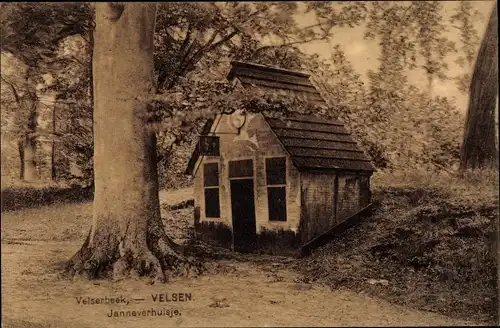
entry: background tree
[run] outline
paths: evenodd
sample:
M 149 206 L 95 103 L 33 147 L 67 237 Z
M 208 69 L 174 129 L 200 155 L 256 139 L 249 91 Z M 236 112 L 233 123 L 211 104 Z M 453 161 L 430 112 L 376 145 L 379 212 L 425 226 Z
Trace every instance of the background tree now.
M 58 65 L 54 70 L 55 80 L 52 89 L 58 92 L 53 114 L 55 145 L 53 160 L 54 176 L 58 180 L 69 181 L 77 179 L 87 184 L 91 183 L 93 178 L 93 168 L 92 159 L 93 155 L 92 116 L 92 44 L 85 35 L 74 35 L 61 41 L 57 51 Z M 74 172 L 75 166 L 82 172 Z
M 26 75 L 27 83 L 35 90 L 33 101 L 38 103 L 38 98 L 47 91 L 52 92 L 47 84 L 37 90 L 35 86 L 45 83 L 44 76 L 51 75 L 62 64 L 57 56 L 57 51 L 61 40 L 69 36 L 79 34 L 88 34 L 91 29 L 88 18 L 91 13 L 88 4 L 78 4 L 44 4 L 43 6 L 30 4 L 2 4 L 1 37 L 1 50 L 3 55 L 9 54 L 21 61 L 26 68 Z M 47 134 L 47 131 L 38 131 L 39 110 L 44 108 L 37 103 L 32 106 L 32 114 L 27 122 L 18 122 L 22 125 L 29 126 L 25 135 L 20 137 L 19 143 L 21 148 L 20 155 L 24 157 L 22 168 L 25 180 L 33 180 L 36 176 L 36 157 L 38 142 L 38 136 L 42 133 Z
M 312 72 L 317 81 L 322 80 L 333 111 L 344 118 L 360 138 L 365 148 L 375 160 L 379 168 L 388 167 L 395 169 L 418 167 L 434 170 L 451 169 L 458 161 L 460 114 L 451 100 L 440 97 L 432 97 L 431 88 L 422 93 L 420 88 L 408 82 L 409 71 L 433 64 L 433 71 L 427 77 L 431 80 L 438 78 L 447 79 L 447 56 L 454 51 L 454 44 L 444 37 L 446 28 L 438 23 L 436 28 L 426 23 L 425 17 L 430 16 L 429 20 L 441 20 L 442 7 L 434 2 L 428 4 L 414 3 L 376 3 L 356 4 L 344 7 L 330 3 L 314 3 L 305 10 L 315 13 L 318 24 L 308 27 L 329 34 L 331 26 L 356 26 L 367 20 L 367 38 L 378 39 L 381 49 L 379 70 L 369 72 L 369 87 L 363 85 L 362 78 L 352 67 L 338 47 L 332 50 L 332 58 L 328 61 L 303 54 L 292 44 L 283 43 L 276 45 L 265 44 L 249 36 L 235 37 L 236 55 L 227 52 L 225 47 L 218 48 L 220 52 L 209 53 L 199 63 L 199 67 L 186 75 L 193 79 L 214 80 L 223 79 L 229 68 L 230 58 L 296 69 L 304 69 Z M 416 125 L 420 131 L 417 141 L 411 132 Z M 437 124 L 430 121 L 429 117 L 448 124 Z
M 158 80 L 158 92 L 162 93 L 170 90 L 174 93 L 194 92 L 190 86 L 195 81 L 205 80 L 214 82 L 224 80 L 232 60 L 250 61 L 268 65 L 292 68 L 299 68 L 304 62 L 299 62 L 298 57 L 302 56 L 295 46 L 313 41 L 324 40 L 331 36 L 332 27 L 348 24 L 359 24 L 361 20 L 358 13 L 349 11 L 350 6 L 332 7 L 329 12 L 339 18 L 322 22 L 322 29 L 315 25 L 304 28 L 298 25 L 293 15 L 315 9 L 308 6 L 299 9 L 297 3 L 243 3 L 167 3 L 159 5 L 157 26 L 155 34 L 155 68 Z M 203 120 L 195 122 L 184 121 L 181 125 L 158 136 L 158 153 L 161 187 L 170 186 L 173 180 L 178 184 L 187 182 L 184 176 L 180 174 L 191 153 L 189 149 L 203 125 Z M 210 102 L 220 91 L 212 88 L 213 94 L 208 94 L 210 88 L 204 85 L 202 90 L 195 91 L 207 96 L 199 97 L 199 101 Z M 155 105 L 163 112 L 162 117 L 173 117 L 173 107 L 169 108 L 158 101 Z M 352 8 L 358 4 L 351 4 Z
M 456 142 L 450 142 L 457 132 L 442 125 L 432 127 L 425 118 L 431 110 L 443 117 L 447 109 L 456 113 L 454 104 L 448 100 L 438 100 L 430 94 L 433 79 L 449 79 L 446 64 L 454 50 L 446 35 L 441 2 L 418 1 L 403 3 L 388 2 L 354 3 L 325 2 L 321 3 L 224 3 L 158 4 L 158 23 L 155 30 L 155 77 L 158 83 L 158 93 L 180 93 L 195 92 L 189 85 L 198 80 L 217 81 L 224 80 L 232 60 L 251 61 L 276 66 L 309 71 L 325 80 L 331 90 L 329 102 L 336 105 L 338 114 L 352 116 L 349 120 L 380 168 L 422 165 L 424 160 L 432 166 L 457 162 Z M 40 62 L 55 78 L 54 88 L 58 93 L 56 136 L 58 141 L 55 159 L 57 174 L 63 179 L 72 179 L 70 163 L 77 163 L 87 180 L 92 181 L 92 130 L 91 85 L 92 72 L 90 64 L 93 22 L 93 9 L 87 3 L 62 5 L 36 6 L 29 4 L 6 4 L 2 26 L 6 46 L 1 49 L 10 49 L 28 62 Z M 332 40 L 335 27 L 361 27 L 366 24 L 366 38 L 377 40 L 381 50 L 379 67 L 368 74 L 368 84 L 361 86 L 364 76 L 355 77 L 356 71 L 348 65 L 341 49 L 332 49 L 332 59 L 324 60 L 302 53 L 298 47 L 309 42 Z M 159 168 L 161 187 L 190 182 L 181 175 L 182 167 L 190 154 L 189 150 L 202 123 L 179 120 L 178 125 L 157 135 Z M 457 11 L 451 20 L 460 27 L 463 61 L 469 61 L 473 47 L 472 19 L 476 17 L 469 3 L 457 3 Z M 419 68 L 429 80 L 426 95 L 408 81 L 408 73 Z M 413 138 L 408 133 L 412 123 L 420 127 L 422 139 L 413 149 L 403 146 Z M 178 107 L 157 101 L 155 105 L 165 118 L 176 116 L 173 109 Z M 299 25 L 294 17 L 302 14 L 312 15 L 314 21 L 308 26 Z M 207 96 L 198 101 L 205 102 L 214 97 L 207 90 L 200 91 Z M 368 130 L 355 122 L 364 121 L 373 128 Z M 31 45 L 31 53 L 22 51 L 24 44 Z M 37 19 L 25 18 L 43 17 L 41 27 Z M 455 125 L 460 115 L 448 122 Z M 424 148 L 429 156 L 420 156 Z M 436 140 L 446 140 L 446 146 Z M 81 54 L 77 49 L 86 49 Z
M 498 92 L 498 39 L 497 30 L 498 26 L 497 7 L 496 3 L 493 9 L 478 53 L 470 86 L 470 95 L 462 147 L 460 167 L 462 170 L 492 167 L 498 166 L 498 152 L 496 144 L 495 119 L 495 111 Z
M 415 21 L 416 29 L 416 39 L 422 60 L 420 67 L 424 70 L 427 78 L 427 90 L 431 98 L 433 91 L 433 83 L 435 79 L 448 80 L 447 71 L 449 68 L 446 58 L 448 54 L 456 52 L 455 43 L 449 40 L 445 35 L 448 30 L 443 15 L 443 3 L 439 1 L 414 1 L 409 8 L 408 12 Z
M 201 72 L 217 73 L 219 78 L 224 78 L 224 72 L 219 69 L 227 66 L 231 58 L 248 60 L 258 58 L 261 52 L 269 53 L 268 45 L 261 43 L 264 38 L 280 46 L 270 46 L 277 49 L 287 45 L 293 45 L 325 39 L 331 35 L 331 26 L 360 23 L 359 15 L 344 4 L 339 8 L 330 7 L 331 18 L 318 25 L 304 28 L 298 25 L 294 18 L 294 14 L 311 10 L 307 4 L 301 8 L 295 3 L 198 3 L 186 4 L 166 3 L 158 6 L 158 22 L 155 34 L 155 68 L 159 91 L 171 89 L 182 78 Z M 87 154 L 91 153 L 91 139 L 82 143 L 80 137 L 89 135 L 87 128 L 90 109 L 85 103 L 89 100 L 85 98 L 75 99 L 74 94 L 83 94 L 79 90 L 88 90 L 82 84 L 78 90 L 72 80 L 64 77 L 68 70 L 81 64 L 88 65 L 88 61 L 71 52 L 61 53 L 61 45 L 67 43 L 66 39 L 77 35 L 84 41 L 83 48 L 88 49 L 87 58 L 91 58 L 93 19 L 92 7 L 85 3 L 64 5 L 54 4 L 35 7 L 31 4 L 16 4 L 8 7 L 2 28 L 9 33 L 5 33 L 3 49 L 11 52 L 30 65 L 38 63 L 50 63 L 50 69 L 57 71 L 55 88 L 58 92 L 58 103 L 64 105 L 57 111 L 59 120 L 57 126 L 66 130 L 57 132 L 59 138 L 56 166 L 65 168 L 62 173 L 64 177 L 68 177 L 68 162 L 72 154 L 81 162 L 89 162 Z M 159 153 L 161 162 L 170 162 L 172 143 L 159 141 Z M 78 80 L 92 79 L 90 64 L 87 71 L 79 71 L 86 77 Z M 168 139 L 178 144 L 183 142 L 178 140 L 164 134 Z M 85 175 L 91 177 L 91 172 L 84 166 Z M 71 124 L 66 124 L 67 118 L 72 120 Z M 72 115 L 65 115 L 68 110 L 72 111 Z M 44 64 L 44 70 L 48 70 L 48 64 Z M 291 62 L 284 60 L 283 66 Z M 68 128 L 77 124 L 74 130 Z M 78 112 L 82 113 L 82 117 L 78 117 Z M 78 143 L 79 147 L 70 147 Z M 87 122 L 82 125 L 76 122 Z
M 9 61 L 12 69 L 7 69 L 7 64 L 3 65 L 1 76 L 2 96 L 1 100 L 2 108 L 2 137 L 15 141 L 18 148 L 19 170 L 18 174 L 19 179 L 31 181 L 36 178 L 35 152 L 36 146 L 37 121 L 38 115 L 37 107 L 38 99 L 35 86 L 28 80 L 26 67 L 21 61 L 17 60 L 13 55 L 2 55 L 2 63 Z M 4 132 L 9 129 L 10 136 Z M 3 165 L 7 162 L 2 161 Z

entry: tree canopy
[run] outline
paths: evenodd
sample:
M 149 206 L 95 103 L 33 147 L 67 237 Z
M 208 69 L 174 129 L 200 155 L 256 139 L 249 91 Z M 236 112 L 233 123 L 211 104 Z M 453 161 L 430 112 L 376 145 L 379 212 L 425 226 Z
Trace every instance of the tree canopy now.
M 454 79 L 463 89 L 471 75 L 453 76 L 449 70 L 448 60 L 453 53 L 460 65 L 471 65 L 475 59 L 479 37 L 473 21 L 481 16 L 469 1 L 458 2 L 447 24 L 444 16 L 443 3 L 435 1 L 415 1 L 411 2 L 390 2 L 234 3 L 158 3 L 155 37 L 154 65 L 158 96 L 153 100 L 150 121 L 157 129 L 164 129 L 158 137 L 160 166 L 169 167 L 175 149 L 189 147 L 205 116 L 214 114 L 212 100 L 231 91 L 228 86 L 221 87 L 231 60 L 241 60 L 311 72 L 331 105 L 331 114 L 343 116 L 381 167 L 389 167 L 405 157 L 416 158 L 419 151 L 434 149 L 424 161 L 433 162 L 430 167 L 455 164 L 458 159 L 456 138 L 460 139 L 460 131 L 455 127 L 462 117 L 451 100 L 433 95 L 433 81 Z M 54 77 L 53 89 L 58 92 L 58 137 L 64 146 L 59 148 L 68 162 L 91 163 L 92 145 L 92 72 L 91 65 L 92 33 L 94 26 L 94 6 L 88 3 L 32 5 L 34 4 L 2 4 L 2 53 L 10 53 L 27 71 L 22 81 L 2 73 L 3 78 L 17 88 L 33 88 L 48 73 Z M 364 28 L 366 39 L 375 40 L 380 45 L 379 63 L 364 78 L 349 61 L 340 45 L 335 45 L 335 28 Z M 405 138 L 396 138 L 413 126 L 422 126 L 425 138 L 412 153 L 402 152 Z M 301 51 L 299 46 L 318 41 L 332 41 L 331 58 L 323 58 Z M 426 90 L 421 90 L 408 80 L 408 71 L 421 70 L 428 81 Z M 453 128 L 443 124 L 436 126 L 428 120 L 430 112 L 433 118 L 451 116 L 447 121 Z M 296 18 L 301 15 L 311 15 L 312 23 L 304 27 Z M 459 41 L 449 40 L 450 29 L 455 29 L 460 35 Z M 443 159 L 439 149 L 446 149 L 447 159 Z M 394 145 L 393 139 L 402 141 L 399 146 Z M 86 176 L 92 177 L 89 165 Z M 182 151 L 184 158 L 190 151 Z

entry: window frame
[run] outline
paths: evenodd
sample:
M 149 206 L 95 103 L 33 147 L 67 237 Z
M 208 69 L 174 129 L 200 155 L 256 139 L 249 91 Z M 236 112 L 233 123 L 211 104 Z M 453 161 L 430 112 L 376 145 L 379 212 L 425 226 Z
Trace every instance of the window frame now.
M 265 164 L 264 162 L 265 172 L 265 181 L 266 185 L 268 217 L 268 221 L 274 223 L 284 223 L 288 221 L 287 191 L 287 165 L 288 167 L 287 160 L 287 156 L 270 156 L 264 158 Z M 284 191 L 284 212 L 282 218 L 276 219 L 271 217 L 271 208 L 270 189 L 274 189 L 274 190 L 278 189 Z M 283 166 L 284 170 L 283 175 L 283 179 L 277 179 L 284 182 L 275 184 L 276 183 L 269 184 L 269 178 L 268 161 L 272 160 L 276 160 L 278 159 L 282 159 L 284 164 Z
M 253 179 L 255 175 L 255 169 L 254 158 L 249 158 L 246 157 L 242 158 L 235 158 L 228 160 L 227 165 L 227 176 L 229 180 L 240 179 Z M 238 162 L 250 162 L 251 170 L 251 174 L 243 175 L 238 175 L 236 176 L 232 175 L 232 165 L 234 165 Z
M 204 211 L 204 217 L 207 219 L 221 219 L 221 211 L 220 188 L 220 163 L 217 161 L 211 161 L 209 162 L 203 162 L 203 189 Z M 215 190 L 216 188 L 218 197 L 217 211 L 218 216 L 214 216 L 208 215 L 207 206 L 207 197 L 206 190 Z M 206 165 L 213 165 L 215 164 L 217 168 L 217 185 L 206 185 L 206 168 L 205 170 Z

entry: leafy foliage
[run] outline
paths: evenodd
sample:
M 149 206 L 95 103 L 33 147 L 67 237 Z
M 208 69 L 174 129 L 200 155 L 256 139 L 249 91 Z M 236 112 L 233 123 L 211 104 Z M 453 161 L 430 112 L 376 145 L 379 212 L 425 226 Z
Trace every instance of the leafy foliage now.
M 2 39 L 1 46 L 2 51 L 9 52 L 22 60 L 27 66 L 34 67 L 39 67 L 47 63 L 51 59 L 55 57 L 59 41 L 69 36 L 78 34 L 85 35 L 93 26 L 88 22 L 92 14 L 92 8 L 85 3 L 69 3 L 62 5 L 54 3 L 44 3 L 43 6 L 26 3 L 11 3 L 7 4 L 2 4 Z
M 349 21 L 357 24 L 361 20 L 353 15 L 346 15 L 342 21 L 323 22 L 324 29 L 317 29 L 316 26 L 301 28 L 293 18 L 293 14 L 299 11 L 297 4 L 291 3 L 196 3 L 184 4 L 169 3 L 160 5 L 157 18 L 157 28 L 155 36 L 155 67 L 158 78 L 158 92 L 163 95 L 153 103 L 154 114 L 150 117 L 156 131 L 162 131 L 162 135 L 158 137 L 159 143 L 158 154 L 161 180 L 166 181 L 165 177 L 168 165 L 175 165 L 169 158 L 175 156 L 173 149 L 178 149 L 182 145 L 186 146 L 194 141 L 204 119 L 224 109 L 228 111 L 237 95 L 229 96 L 231 88 L 227 83 L 218 83 L 224 80 L 231 59 L 249 61 L 264 64 L 292 68 L 301 68 L 304 56 L 294 45 L 324 39 L 329 35 L 332 27 Z M 262 39 L 272 39 L 276 45 L 263 44 Z M 305 7 L 304 11 L 314 10 Z M 184 154 L 190 153 L 182 150 Z
M 454 44 L 447 38 L 442 3 L 431 1 L 415 1 L 406 3 L 388 2 L 234 3 L 163 3 L 158 5 L 157 26 L 155 36 L 155 65 L 158 93 L 151 104 L 150 121 L 157 134 L 160 178 L 166 183 L 180 172 L 205 118 L 220 112 L 237 108 L 284 112 L 293 104 L 305 111 L 322 113 L 340 118 L 354 131 L 379 168 L 413 165 L 449 169 L 456 161 L 456 151 L 462 117 L 450 100 L 433 97 L 407 82 L 408 70 L 422 69 L 427 73 L 430 88 L 434 79 L 447 79 L 448 55 L 457 51 Z M 3 4 L 2 29 L 5 40 L 2 51 L 8 51 L 31 69 L 27 74 L 32 79 L 49 71 L 55 79 L 53 87 L 58 93 L 57 125 L 58 151 L 57 166 L 70 178 L 69 162 L 79 163 L 87 178 L 91 178 L 92 139 L 91 54 L 92 48 L 93 6 L 85 3 L 62 5 L 55 4 L 36 6 L 29 4 Z M 308 106 L 306 102 L 281 95 L 261 94 L 257 90 L 243 94 L 234 91 L 224 80 L 232 59 L 312 72 L 317 86 L 328 101 L 329 109 Z M 364 25 L 367 39 L 376 39 L 381 47 L 379 68 L 368 73 L 368 83 L 364 85 L 364 79 L 347 60 L 340 46 L 334 44 L 331 58 L 325 59 L 303 53 L 297 46 L 313 41 L 331 40 L 335 27 L 360 27 Z M 461 32 L 461 61 L 470 63 L 475 54 L 477 34 L 472 23 L 477 16 L 469 2 L 460 2 L 451 20 Z M 313 23 L 308 26 L 299 25 L 294 16 L 300 14 L 312 15 Z M 454 77 L 466 87 L 468 76 Z M 416 140 L 411 133 L 416 128 L 421 131 Z M 29 46 L 31 51 L 23 51 Z
M 37 95 L 36 94 L 36 88 L 28 79 L 26 65 L 15 57 L 8 54 L 3 54 L 1 58 L 2 62 L 1 88 L 2 94 L 1 100 L 2 108 L 2 135 L 8 130 L 14 139 L 25 135 L 26 131 L 27 133 L 29 117 L 35 114 L 32 113 L 36 108 Z
M 311 69 L 314 73 L 314 82 L 325 97 L 329 106 L 328 114 L 345 122 L 379 169 L 389 168 L 393 170 L 408 168 L 431 170 L 450 170 L 457 165 L 459 157 L 458 150 L 463 116 L 449 99 L 437 97 L 432 98 L 425 92 L 408 82 L 405 73 L 394 71 L 385 72 L 381 69 L 377 72 L 369 72 L 369 84 L 365 86 L 360 75 L 358 75 L 338 44 L 332 47 L 332 65 L 315 57 L 309 60 Z
M 453 26 L 460 32 L 460 40 L 462 44 L 461 49 L 463 54 L 458 57 L 457 62 L 462 66 L 466 64 L 468 65 L 472 65 L 476 57 L 477 52 L 477 48 L 480 42 L 480 38 L 478 33 L 473 24 L 475 20 L 484 19 L 483 15 L 481 15 L 479 11 L 473 9 L 472 3 L 469 1 L 460 1 L 455 13 L 450 18 L 450 22 L 454 24 L 461 24 Z
M 479 34 L 473 23 L 483 18 L 481 14 L 477 10 L 473 10 L 472 2 L 468 1 L 460 1 L 455 13 L 450 18 L 450 23 L 459 25 L 453 25 L 460 32 L 461 50 L 462 54 L 457 58 L 456 62 L 461 67 L 471 67 L 474 63 L 480 41 Z M 468 72 L 455 78 L 458 88 L 461 91 L 467 94 L 471 80 L 471 76 Z
M 341 20 L 329 20 L 321 23 L 322 29 L 318 29 L 316 25 L 304 28 L 297 24 L 294 15 L 300 11 L 297 3 L 286 2 L 266 3 L 249 3 L 245 2 L 235 3 L 170 3 L 160 4 L 157 17 L 157 29 L 155 35 L 155 66 L 158 73 L 158 87 L 160 91 L 172 88 L 177 83 L 179 79 L 200 68 L 205 69 L 216 66 L 230 57 L 239 60 L 254 60 L 261 57 L 261 52 L 266 52 L 268 48 L 281 48 L 313 41 L 327 39 L 333 26 L 342 26 L 346 24 L 358 24 L 362 20 L 354 14 L 344 14 Z M 277 45 L 266 45 L 261 42 L 266 39 L 272 40 Z M 301 11 L 308 11 L 316 9 L 314 5 L 304 5 L 307 7 Z M 330 14 L 334 14 L 335 10 L 331 8 Z M 342 5 L 347 9 L 351 6 Z
M 448 70 L 447 55 L 456 52 L 455 43 L 446 37 L 447 28 L 442 17 L 443 3 L 436 1 L 414 1 L 409 3 L 383 2 L 377 2 L 371 7 L 365 37 L 371 39 L 378 37 L 382 50 L 380 72 L 390 70 L 401 73 L 404 68 L 414 69 L 421 67 L 427 76 L 429 93 L 432 89 L 432 83 L 435 78 L 448 79 L 446 72 Z M 398 83 L 400 78 L 393 82 Z
M 67 180 L 77 178 L 89 182 L 93 179 L 92 166 L 93 149 L 92 120 L 92 70 L 92 66 L 90 54 L 92 45 L 81 35 L 65 38 L 60 44 L 57 50 L 58 66 L 55 74 L 56 80 L 52 87 L 58 94 L 55 111 L 56 133 L 56 155 L 55 162 L 58 179 Z M 76 175 L 71 170 L 73 162 L 82 172 Z
M 92 10 L 86 3 L 62 5 L 56 4 L 44 4 L 43 6 L 30 4 L 6 4 L 2 5 L 3 12 L 1 24 L 2 38 L 1 48 L 2 56 L 10 56 L 21 62 L 25 68 L 24 73 L 24 83 L 11 83 L 12 91 L 25 94 L 26 85 L 30 90 L 32 104 L 28 120 L 25 115 L 11 124 L 8 130 L 11 135 L 16 131 L 22 131 L 24 127 L 28 126 L 26 141 L 38 148 L 38 137 L 42 134 L 53 134 L 53 132 L 39 130 L 38 123 L 39 110 L 42 103 L 37 97 L 54 88 L 58 91 L 62 91 L 58 82 L 62 79 L 60 72 L 62 68 L 66 67 L 69 62 L 67 58 L 61 57 L 59 52 L 61 43 L 68 37 L 74 35 L 80 35 L 85 36 L 92 29 L 91 18 Z M 24 106 L 18 102 L 15 111 L 20 112 Z M 36 152 L 38 166 L 42 164 L 40 154 Z M 54 85 L 52 80 L 55 76 L 57 81 Z M 9 77 L 2 76 L 4 81 Z M 75 90 L 67 90 L 71 92 Z

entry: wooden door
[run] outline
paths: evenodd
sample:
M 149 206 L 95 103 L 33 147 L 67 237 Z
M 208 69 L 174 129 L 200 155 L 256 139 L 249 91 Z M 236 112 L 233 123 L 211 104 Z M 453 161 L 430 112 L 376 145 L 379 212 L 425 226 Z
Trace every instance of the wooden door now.
M 254 186 L 253 179 L 237 179 L 230 182 L 233 234 L 233 243 L 235 251 L 242 251 L 242 252 L 254 250 L 256 247 L 256 222 L 255 213 L 254 190 Z

